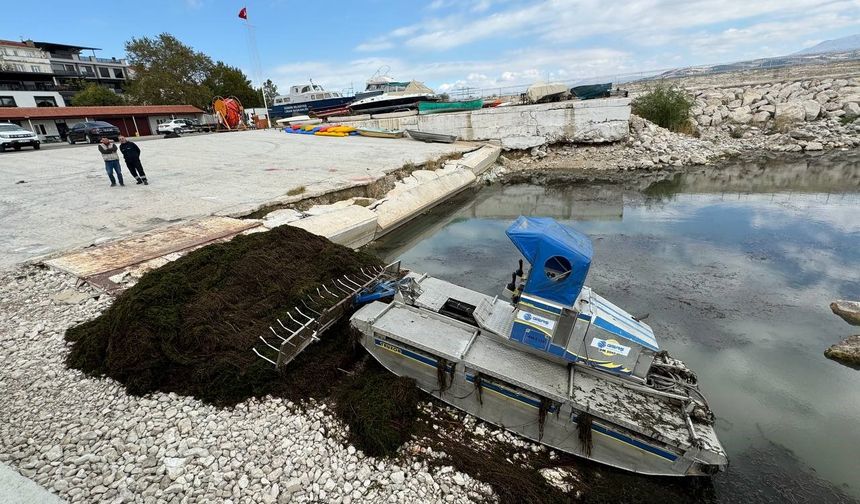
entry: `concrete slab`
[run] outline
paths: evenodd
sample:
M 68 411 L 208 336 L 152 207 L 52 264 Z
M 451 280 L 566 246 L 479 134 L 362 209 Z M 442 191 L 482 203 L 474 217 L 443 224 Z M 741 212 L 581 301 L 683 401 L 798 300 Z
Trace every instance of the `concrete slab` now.
M 285 134 L 277 130 L 260 130 L 152 140 L 140 143 L 143 164 L 150 180 L 149 186 L 109 187 L 101 159 L 94 145 L 0 153 L 0 268 L 55 252 L 91 244 L 96 241 L 151 230 L 172 222 L 212 215 L 232 215 L 251 211 L 274 200 L 283 200 L 289 191 L 304 187 L 303 196 L 367 184 L 410 162 L 419 164 L 449 153 L 474 149 L 473 145 L 461 144 L 450 145 L 365 137 L 335 138 Z M 130 179 L 124 166 L 126 180 Z
M 49 265 L 55 268 L 75 275 L 81 279 L 118 270 L 172 253 L 198 246 L 235 235 L 242 231 L 259 225 L 259 221 L 238 219 L 223 217 L 209 217 L 194 222 L 170 227 L 124 239 L 77 251 L 45 261 Z
M 468 169 L 457 168 L 447 169 L 437 170 L 437 178 L 422 182 L 416 185 L 392 190 L 381 203 L 375 205 L 373 209 L 377 216 L 377 226 L 376 239 L 389 232 L 422 212 L 427 210 L 466 188 L 476 180 L 476 176 Z
M 377 224 L 377 217 L 375 213 L 367 208 L 356 205 L 350 205 L 314 215 L 289 223 L 289 225 L 303 229 L 311 233 L 328 238 L 332 242 L 352 248 L 359 248 L 373 240 L 376 232 Z
M 4 504 L 60 504 L 66 502 L 31 480 L 28 479 L 4 464 L 0 464 L 0 501 Z

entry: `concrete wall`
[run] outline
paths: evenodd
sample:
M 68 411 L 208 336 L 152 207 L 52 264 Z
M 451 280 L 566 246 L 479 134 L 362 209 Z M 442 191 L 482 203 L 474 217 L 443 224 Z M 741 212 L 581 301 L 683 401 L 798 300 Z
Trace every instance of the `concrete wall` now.
M 627 137 L 630 112 L 630 101 L 627 97 L 580 101 L 567 101 L 555 103 L 491 108 L 465 112 L 380 118 L 375 116 L 368 120 L 341 121 L 351 126 L 393 129 L 412 129 L 429 132 L 456 135 L 460 140 L 475 141 L 499 141 L 505 149 L 525 149 L 548 143 L 567 141 L 579 143 L 598 143 L 619 141 Z
M 0 96 L 10 96 L 14 98 L 17 107 L 36 107 L 37 105 L 35 99 L 36 96 L 48 96 L 53 97 L 58 107 L 64 107 L 66 105 L 60 93 L 52 91 L 12 91 L 0 90 Z

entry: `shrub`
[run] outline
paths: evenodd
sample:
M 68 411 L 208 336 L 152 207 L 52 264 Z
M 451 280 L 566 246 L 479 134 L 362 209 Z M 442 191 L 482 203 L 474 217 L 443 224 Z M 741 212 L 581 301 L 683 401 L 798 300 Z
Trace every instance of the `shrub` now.
M 677 132 L 683 132 L 689 128 L 689 117 L 693 102 L 692 98 L 684 91 L 676 87 L 659 84 L 633 100 L 632 105 L 633 113 L 669 130 Z
M 847 125 L 852 123 L 857 120 L 860 116 L 856 115 L 848 114 L 841 116 L 839 120 L 842 125 Z

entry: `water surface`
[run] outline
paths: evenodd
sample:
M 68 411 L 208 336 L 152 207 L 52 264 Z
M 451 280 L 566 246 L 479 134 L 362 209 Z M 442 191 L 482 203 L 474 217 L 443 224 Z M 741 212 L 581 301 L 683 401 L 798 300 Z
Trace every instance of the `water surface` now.
M 828 304 L 835 298 L 860 299 L 860 151 L 843 151 L 812 158 L 796 157 L 738 161 L 675 176 L 637 178 L 624 185 L 583 185 L 549 188 L 527 185 L 489 186 L 446 205 L 382 240 L 374 250 L 388 259 L 401 258 L 405 266 L 494 295 L 500 292 L 520 256 L 503 231 L 519 215 L 550 216 L 590 234 L 596 255 L 587 282 L 597 292 L 635 314 L 646 314 L 663 347 L 693 367 L 717 417 L 717 430 L 730 458 L 730 469 L 706 484 L 657 480 L 583 464 L 593 486 L 604 491 L 601 499 L 734 502 L 842 502 L 860 498 L 860 372 L 826 359 L 822 353 L 827 346 L 857 331 L 829 312 Z

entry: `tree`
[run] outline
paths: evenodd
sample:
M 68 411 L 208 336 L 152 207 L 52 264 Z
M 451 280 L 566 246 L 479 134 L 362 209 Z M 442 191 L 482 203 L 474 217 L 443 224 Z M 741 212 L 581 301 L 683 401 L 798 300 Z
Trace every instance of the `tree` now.
M 184 44 L 168 33 L 163 33 L 155 38 L 133 38 L 125 44 L 127 55 L 134 77 L 127 90 L 127 94 L 134 102 L 146 105 L 168 105 L 189 104 L 202 108 L 210 106 L 213 93 L 204 83 L 213 67 L 212 59 Z
M 271 107 L 275 97 L 278 93 L 277 86 L 273 83 L 271 79 L 267 79 L 263 86 L 262 90 L 265 95 L 266 101 Z
M 219 95 L 224 97 L 235 96 L 240 100 L 244 107 L 258 107 L 262 106 L 262 98 L 258 91 L 252 87 L 251 82 L 240 69 L 227 65 L 219 60 L 211 69 L 207 77 L 204 81 L 204 85 L 208 87 L 213 95 Z
M 74 95 L 71 101 L 71 106 L 103 106 L 120 105 L 124 104 L 124 99 L 109 89 L 94 83 L 90 83 L 81 91 Z

